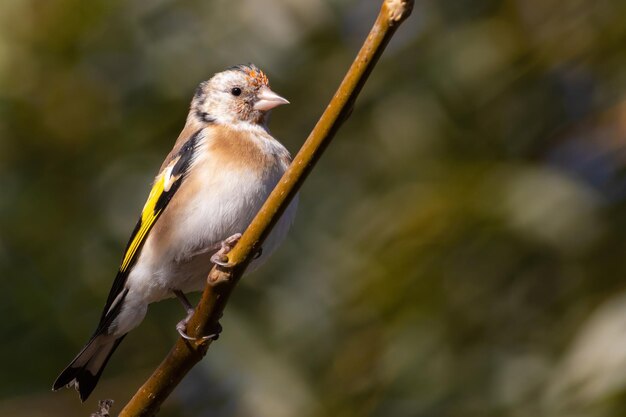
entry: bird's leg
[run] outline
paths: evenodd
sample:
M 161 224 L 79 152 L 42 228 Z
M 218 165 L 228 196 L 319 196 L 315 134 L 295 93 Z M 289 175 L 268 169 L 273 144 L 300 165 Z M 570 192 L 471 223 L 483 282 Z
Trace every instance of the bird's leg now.
M 197 338 L 189 336 L 186 332 L 186 329 L 189 321 L 194 312 L 194 308 L 188 300 L 182 291 L 178 290 L 172 290 L 181 303 L 185 309 L 187 313 L 186 317 L 178 323 L 177 322 L 176 329 L 180 336 L 187 340 L 200 342 L 205 341 L 211 339 L 216 340 L 221 332 L 221 326 L 218 322 L 216 328 L 214 332 L 210 335 Z
M 241 238 L 241 233 L 237 233 L 221 241 L 221 247 L 216 253 L 211 256 L 211 262 L 222 267 L 227 268 L 232 267 L 232 263 L 228 262 L 228 257 L 227 255 Z

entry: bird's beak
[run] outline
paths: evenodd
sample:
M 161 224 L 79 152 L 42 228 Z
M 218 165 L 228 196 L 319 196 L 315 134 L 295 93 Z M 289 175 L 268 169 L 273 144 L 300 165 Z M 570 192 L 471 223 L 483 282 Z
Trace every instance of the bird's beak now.
M 257 99 L 253 107 L 255 110 L 266 111 L 270 110 L 280 105 L 289 104 L 289 101 L 275 93 L 267 86 L 263 86 L 256 95 Z

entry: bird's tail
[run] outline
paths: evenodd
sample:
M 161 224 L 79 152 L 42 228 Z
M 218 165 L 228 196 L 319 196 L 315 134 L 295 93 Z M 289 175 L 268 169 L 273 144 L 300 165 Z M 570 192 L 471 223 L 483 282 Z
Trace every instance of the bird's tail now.
M 109 359 L 113 353 L 125 336 L 125 334 L 116 338 L 110 335 L 96 333 L 72 361 L 61 373 L 54 382 L 52 389 L 57 390 L 65 386 L 71 387 L 73 385 L 79 393 L 81 401 L 85 401 L 94 389 Z

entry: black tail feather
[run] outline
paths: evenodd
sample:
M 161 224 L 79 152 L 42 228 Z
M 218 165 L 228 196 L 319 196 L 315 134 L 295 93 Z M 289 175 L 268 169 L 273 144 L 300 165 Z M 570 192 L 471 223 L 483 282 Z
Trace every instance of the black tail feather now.
M 78 392 L 80 399 L 84 402 L 89 396 L 97 384 L 103 371 L 111 356 L 126 335 L 123 335 L 115 340 L 100 347 L 92 348 L 93 344 L 98 342 L 98 336 L 92 338 L 71 363 L 61 373 L 54 382 L 52 389 L 57 390 L 66 386 L 74 386 Z M 105 350 L 106 356 L 100 364 L 95 364 L 91 361 L 104 351 Z M 92 369 L 95 365 L 97 369 Z
M 108 334 L 108 328 L 121 311 L 128 289 L 124 289 L 115 300 L 117 300 L 112 307 L 107 306 L 104 310 L 99 324 L 94 334 L 83 348 L 67 367 L 62 371 L 53 384 L 52 390 L 57 390 L 66 386 L 70 387 L 73 385 L 79 393 L 81 401 L 85 401 L 94 389 L 103 371 L 111 356 L 126 335 L 124 334 L 116 338 Z

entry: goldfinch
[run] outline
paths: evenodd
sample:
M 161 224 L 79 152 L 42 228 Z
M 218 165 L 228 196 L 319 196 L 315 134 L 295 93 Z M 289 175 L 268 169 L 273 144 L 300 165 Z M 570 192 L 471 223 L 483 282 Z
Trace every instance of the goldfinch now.
M 140 324 L 150 303 L 177 296 L 187 310 L 187 317 L 176 326 L 180 336 L 188 338 L 184 329 L 193 310 L 184 293 L 202 290 L 213 263 L 223 264 L 227 253 L 250 223 L 291 162 L 290 154 L 269 132 L 267 125 L 270 110 L 289 102 L 270 89 L 266 75 L 253 64 L 231 67 L 199 85 L 192 100 L 185 126 L 159 170 L 137 224 L 131 235 L 97 327 L 89 341 L 53 383 L 53 391 L 65 386 L 77 388 L 81 401 L 86 400 L 95 387 L 110 357 L 128 332 Z M 297 203 L 294 199 L 265 242 L 259 257 L 250 264 L 251 269 L 257 267 L 283 240 L 294 218 Z

